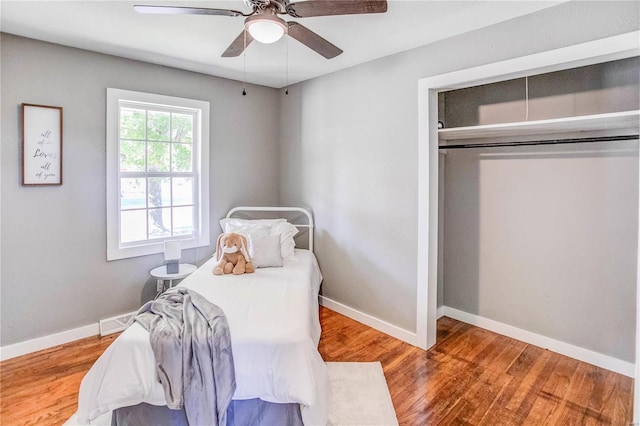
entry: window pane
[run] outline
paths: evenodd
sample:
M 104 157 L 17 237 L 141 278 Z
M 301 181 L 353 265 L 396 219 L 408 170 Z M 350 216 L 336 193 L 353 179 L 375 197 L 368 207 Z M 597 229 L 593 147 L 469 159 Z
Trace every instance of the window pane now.
M 209 172 L 209 144 L 210 102 L 107 88 L 107 95 L 107 180 L 107 259 L 111 260 L 160 252 L 162 240 L 177 238 L 187 241 L 187 245 L 196 247 L 208 245 L 211 236 L 209 214 L 209 179 L 201 180 L 200 171 Z
M 173 178 L 173 205 L 191 205 L 194 203 L 193 198 L 193 184 L 194 180 L 190 177 L 186 177 L 184 178 Z
M 124 243 L 146 240 L 146 210 L 136 210 L 132 211 L 120 211 L 120 218 L 121 232 L 120 241 Z
M 177 114 L 172 114 L 172 141 L 188 143 L 192 143 L 193 121 L 193 115 Z
M 122 210 L 146 208 L 146 187 L 144 178 L 122 178 L 120 181 L 120 205 Z
M 169 170 L 170 159 L 169 150 L 169 144 L 162 142 L 147 142 L 147 171 L 152 172 L 168 172 Z
M 126 108 L 124 107 L 120 109 L 120 137 L 124 139 L 134 139 L 145 140 L 145 130 L 146 110 L 140 109 Z
M 188 144 L 172 143 L 172 171 L 177 172 L 192 172 L 192 145 Z
M 165 237 L 171 236 L 170 227 L 171 229 L 171 213 L 170 208 L 160 208 L 158 209 L 149 209 L 149 239 Z
M 149 110 L 148 113 L 147 128 L 148 140 L 163 141 L 169 141 L 170 119 L 170 114 L 166 112 L 153 111 Z
M 145 141 L 138 141 L 122 140 L 120 144 L 120 171 L 125 172 L 136 172 L 145 170 Z
M 162 207 L 171 205 L 170 178 L 166 177 L 167 178 L 148 178 L 148 189 L 149 207 Z
M 173 236 L 182 235 L 188 235 L 193 234 L 194 228 L 193 207 L 178 207 L 173 209 Z

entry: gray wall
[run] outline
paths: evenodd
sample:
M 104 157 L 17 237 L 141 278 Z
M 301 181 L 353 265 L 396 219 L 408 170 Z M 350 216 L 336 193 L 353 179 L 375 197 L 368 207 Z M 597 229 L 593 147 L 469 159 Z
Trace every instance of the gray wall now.
M 636 30 L 639 26 L 639 4 L 635 2 L 570 2 L 537 13 L 365 64 L 297 85 L 282 102 L 281 198 L 284 202 L 313 206 L 317 224 L 317 255 L 324 274 L 323 294 L 341 303 L 408 330 L 416 331 L 416 273 L 418 176 L 417 161 L 418 102 L 417 81 L 422 78 Z
M 270 89 L 251 87 L 249 96 L 242 97 L 239 83 L 2 35 L 2 208 L 1 241 L 2 275 L 2 345 L 80 326 L 139 306 L 143 286 L 152 286 L 147 271 L 162 262 L 160 255 L 107 263 L 105 259 L 104 152 L 104 89 L 109 86 L 210 100 L 212 104 L 212 218 L 215 222 L 229 206 L 241 203 L 275 203 L 310 206 L 317 220 L 317 253 L 324 275 L 323 294 L 342 303 L 408 330 L 415 330 L 416 313 L 417 139 L 417 81 L 421 78 L 636 30 L 639 26 L 637 2 L 571 2 L 538 13 L 365 64 L 291 87 L 288 97 Z M 63 106 L 65 110 L 65 184 L 59 188 L 23 188 L 19 184 L 18 106 L 22 101 Z M 227 174 L 238 169 L 247 171 L 242 184 L 228 185 Z M 210 248 L 184 254 L 187 260 L 197 262 L 211 253 Z
M 463 150 L 448 150 L 446 156 L 444 200 L 444 305 L 494 320 L 633 363 L 635 351 L 636 277 L 638 220 L 638 141 L 593 144 Z
M 275 204 L 279 199 L 278 110 L 279 97 L 276 90 L 251 85 L 248 96 L 242 96 L 242 83 L 114 57 L 2 34 L 1 46 L 2 160 L 1 179 L 2 201 L 1 224 L 1 346 L 94 323 L 100 319 L 133 310 L 154 293 L 155 285 L 147 271 L 163 263 L 162 254 L 110 262 L 106 262 L 105 169 L 105 118 L 106 88 L 110 87 L 206 100 L 211 105 L 211 182 L 210 189 L 212 242 L 219 232 L 218 220 L 232 206 L 242 204 Z M 25 187 L 20 185 L 20 154 L 19 109 L 22 102 L 64 107 L 63 173 L 65 182 L 59 187 Z M 212 246 L 184 251 L 183 260 L 198 264 L 213 252 Z

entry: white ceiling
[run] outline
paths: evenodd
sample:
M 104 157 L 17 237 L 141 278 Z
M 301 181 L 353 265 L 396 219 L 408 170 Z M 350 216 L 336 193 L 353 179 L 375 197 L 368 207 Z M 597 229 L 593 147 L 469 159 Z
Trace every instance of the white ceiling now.
M 389 0 L 387 14 L 357 15 L 288 19 L 297 21 L 341 48 L 345 52 L 334 59 L 327 60 L 294 40 L 286 37 L 271 46 L 253 42 L 246 51 L 246 55 L 235 58 L 220 58 L 221 54 L 243 29 L 243 17 L 179 15 L 142 15 L 132 9 L 133 4 L 153 4 L 221 8 L 250 12 L 242 0 L 210 1 L 185 0 L 49 1 L 0 0 L 0 29 L 4 32 L 94 51 L 223 77 L 278 88 L 359 64 L 554 6 L 564 1 L 411 1 Z

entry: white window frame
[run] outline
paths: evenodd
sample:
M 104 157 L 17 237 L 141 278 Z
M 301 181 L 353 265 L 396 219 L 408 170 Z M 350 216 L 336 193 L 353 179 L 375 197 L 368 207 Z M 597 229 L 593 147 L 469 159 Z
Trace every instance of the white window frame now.
M 169 237 L 165 239 L 180 239 L 182 249 L 210 246 L 209 213 L 209 138 L 210 109 L 209 102 L 169 96 L 111 88 L 107 88 L 106 147 L 106 196 L 107 218 L 107 261 L 160 253 L 164 252 L 164 238 L 135 244 L 120 242 L 120 191 L 119 148 L 120 102 L 139 103 L 147 106 L 188 108 L 196 111 L 198 118 L 198 124 L 193 130 L 198 136 L 194 148 L 194 164 L 197 170 L 195 199 L 196 203 L 194 228 L 194 235 L 190 237 Z

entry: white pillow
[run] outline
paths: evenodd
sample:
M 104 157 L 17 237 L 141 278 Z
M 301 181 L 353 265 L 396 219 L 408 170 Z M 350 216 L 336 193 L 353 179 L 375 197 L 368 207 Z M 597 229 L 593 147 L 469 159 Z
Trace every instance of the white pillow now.
M 281 253 L 280 237 L 277 235 L 268 235 L 250 234 L 248 238 L 249 250 L 249 254 L 255 267 L 257 268 L 272 267 L 283 267 L 283 259 Z
M 295 242 L 293 238 L 298 232 L 298 229 L 284 218 L 272 219 L 248 219 L 224 218 L 219 221 L 223 232 L 233 232 L 241 234 L 248 238 L 252 235 L 263 235 L 267 234 L 280 236 L 281 257 L 285 260 L 295 259 Z
M 293 237 L 298 233 L 298 228 L 290 223 L 285 221 L 286 222 L 275 223 L 271 228 L 270 235 L 276 235 L 280 236 L 280 241 L 282 259 L 289 260 L 295 259 L 295 242 Z
M 226 231 L 226 227 L 230 224 L 237 227 L 245 225 L 254 226 L 266 226 L 270 227 L 277 223 L 285 222 L 287 220 L 283 218 L 273 219 L 250 219 L 228 218 L 224 218 L 219 221 L 221 229 L 225 232 L 234 232 L 232 231 Z
M 222 231 L 226 233 L 232 232 L 236 233 L 241 234 L 248 238 L 250 234 L 270 235 L 271 231 L 271 227 L 267 225 L 259 224 L 246 224 L 226 223 Z

